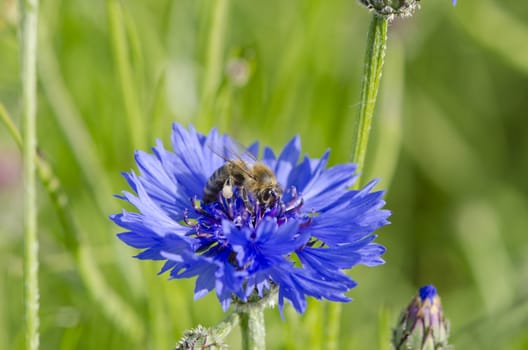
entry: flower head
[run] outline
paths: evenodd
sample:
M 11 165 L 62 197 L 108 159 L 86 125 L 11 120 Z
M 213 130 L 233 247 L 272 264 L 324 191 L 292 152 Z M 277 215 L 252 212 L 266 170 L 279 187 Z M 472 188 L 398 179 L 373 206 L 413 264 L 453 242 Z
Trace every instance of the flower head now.
M 361 4 L 367 7 L 370 11 L 379 16 L 385 17 L 391 20 L 395 17 L 408 17 L 413 15 L 420 7 L 420 0 L 359 0 Z
M 236 146 L 230 138 L 213 130 L 206 136 L 198 133 L 191 126 L 188 130 L 178 124 L 173 124 L 172 151 L 166 150 L 159 140 L 153 150 L 153 154 L 137 151 L 135 157 L 140 173 L 131 172 L 123 174 L 135 193 L 125 192 L 119 197 L 135 206 L 139 212 L 123 211 L 110 217 L 113 221 L 127 231 L 117 235 L 126 244 L 142 250 L 136 258 L 165 261 L 160 273 L 168 272 L 173 279 L 196 277 L 195 299 L 215 290 L 225 311 L 234 299 L 243 302 L 264 297 L 271 291 L 277 290 L 280 312 L 287 298 L 299 313 L 305 312 L 307 296 L 343 302 L 351 300 L 344 294 L 357 284 L 342 271 L 358 264 L 372 266 L 384 263 L 380 256 L 386 251 L 381 245 L 373 243 L 375 230 L 388 223 L 389 211 L 381 209 L 384 205 L 383 192 L 373 192 L 374 180 L 359 191 L 348 190 L 354 181 L 355 164 L 344 164 L 327 168 L 328 151 L 319 159 L 304 157 L 300 159 L 300 138 L 295 136 L 277 157 L 271 149 L 265 147 L 259 164 L 271 170 L 282 190 L 274 192 L 277 200 L 269 200 L 265 192 L 261 195 L 244 181 L 244 176 L 251 177 L 251 165 L 244 169 L 240 179 L 225 174 L 226 164 L 234 165 L 213 150 L 231 149 Z M 203 201 L 204 192 L 209 193 L 216 188 L 216 199 Z M 247 150 L 256 156 L 259 146 L 255 144 Z
M 395 349 L 406 349 L 419 350 L 450 349 L 447 340 L 449 332 L 449 323 L 444 318 L 441 302 L 434 285 L 425 285 L 419 289 L 418 293 L 401 315 L 397 327 L 394 329 L 392 342 Z
M 409 17 L 413 15 L 420 7 L 420 0 L 359 0 L 360 3 L 368 8 L 370 11 L 378 16 L 385 17 L 390 20 L 392 20 L 396 17 Z M 456 7 L 457 0 L 452 0 L 452 5 Z

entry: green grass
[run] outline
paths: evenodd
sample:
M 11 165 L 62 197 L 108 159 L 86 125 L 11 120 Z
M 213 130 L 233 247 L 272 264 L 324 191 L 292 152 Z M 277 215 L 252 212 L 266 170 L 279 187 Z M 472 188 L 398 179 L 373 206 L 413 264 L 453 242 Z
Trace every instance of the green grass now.
M 203 133 L 214 125 L 246 145 L 257 139 L 278 149 L 296 133 L 302 137 L 304 151 L 317 157 L 330 147 L 332 164 L 351 160 L 354 118 L 359 111 L 359 91 L 370 15 L 353 0 L 320 1 L 316 0 L 265 1 L 224 0 L 144 1 L 48 1 L 41 2 L 39 24 L 38 85 L 38 148 L 62 186 L 51 199 L 45 185 L 38 188 L 40 256 L 40 337 L 41 349 L 170 349 L 188 327 L 216 324 L 225 316 L 213 294 L 193 302 L 194 281 L 167 281 L 167 276 L 156 276 L 161 264 L 130 259 L 136 253 L 115 238 L 118 228 L 107 219 L 124 205 L 111 196 L 127 187 L 119 172 L 133 168 L 133 150 L 150 148 L 158 137 L 168 143 L 170 122 L 193 123 Z M 380 188 L 387 188 L 387 207 L 393 211 L 392 224 L 380 231 L 379 241 L 387 247 L 385 266 L 353 269 L 350 273 L 360 284 L 349 293 L 354 301 L 343 306 L 340 338 L 341 348 L 382 349 L 398 313 L 421 284 L 435 283 L 452 326 L 452 343 L 459 349 L 525 349 L 528 345 L 528 181 L 528 140 L 527 136 L 528 82 L 525 39 L 528 35 L 528 4 L 516 1 L 460 0 L 456 8 L 446 1 L 422 1 L 422 9 L 412 18 L 390 24 L 386 62 L 363 178 L 382 177 Z M 20 169 L 23 157 L 4 125 L 0 128 L 0 349 L 24 349 L 23 251 L 23 192 Z M 306 315 L 300 316 L 287 306 L 283 322 L 275 309 L 266 311 L 268 349 L 324 349 L 320 319 L 326 308 L 311 300 Z M 21 92 L 17 29 L 7 14 L 11 1 L 0 1 L 0 101 L 21 128 Z M 226 63 L 236 57 L 247 64 L 248 81 L 241 87 L 226 72 Z M 226 338 L 234 350 L 240 347 L 239 330 Z M 15 171 L 9 178 L 6 169 Z

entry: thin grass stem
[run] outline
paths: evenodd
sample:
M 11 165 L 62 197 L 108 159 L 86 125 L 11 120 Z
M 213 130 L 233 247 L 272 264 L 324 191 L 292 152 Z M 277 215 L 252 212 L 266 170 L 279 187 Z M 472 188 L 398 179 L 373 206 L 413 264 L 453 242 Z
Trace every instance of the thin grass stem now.
M 202 106 L 197 124 L 200 129 L 207 130 L 212 127 L 215 119 L 214 113 L 215 109 L 214 107 L 218 88 L 220 84 L 222 76 L 224 61 L 224 54 L 225 36 L 227 21 L 229 4 L 229 0 L 215 0 L 212 9 L 212 22 L 209 33 L 209 38 L 206 56 L 206 63 L 202 94 Z
M 20 1 L 21 19 L 21 55 L 22 105 L 23 137 L 23 159 L 24 169 L 23 173 L 24 183 L 24 256 L 25 311 L 26 327 L 25 331 L 26 343 L 26 349 L 34 350 L 39 348 L 39 285 L 38 281 L 39 263 L 38 257 L 39 253 L 39 244 L 37 232 L 36 173 L 36 165 L 35 160 L 37 139 L 36 130 L 37 107 L 36 76 L 37 43 L 38 27 L 38 12 L 39 4 L 38 0 L 26 0 Z
M 9 133 L 10 133 L 20 149 L 21 150 L 23 149 L 24 145 L 21 134 L 20 133 L 16 126 L 10 117 L 5 107 L 1 102 L 0 104 L 0 119 L 2 122 L 6 127 Z
M 122 6 L 120 1 L 112 0 L 107 0 L 108 17 L 112 38 L 112 45 L 120 84 L 127 116 L 127 123 L 134 147 L 138 149 L 144 149 L 146 146 L 146 141 L 145 124 L 142 115 L 137 90 L 137 86 L 134 82 L 132 71 L 129 60 L 129 53 L 125 21 Z
M 75 104 L 70 91 L 62 75 L 57 57 L 53 49 L 49 34 L 46 29 L 47 22 L 43 21 L 41 32 L 41 49 L 39 55 L 39 67 L 38 72 L 43 94 L 47 99 L 53 111 L 52 115 L 61 129 L 79 167 L 87 188 L 93 196 L 100 212 L 105 215 L 114 211 L 113 207 L 106 197 L 112 190 L 98 155 L 96 142 L 90 134 L 79 110 Z
M 60 181 L 47 161 L 36 153 L 34 154 L 37 173 L 40 181 L 47 192 L 64 232 L 64 237 L 60 239 L 66 246 L 66 251 L 72 254 L 79 268 L 79 273 L 93 299 L 97 301 L 105 315 L 115 323 L 116 327 L 120 329 L 137 344 L 143 343 L 145 335 L 145 327 L 144 323 L 134 310 L 109 286 L 94 261 L 96 260 L 92 251 L 86 245 L 82 246 L 82 234 L 77 223 L 72 215 L 67 194 L 63 190 Z M 4 123 L 21 150 L 25 148 L 20 134 L 2 103 L 0 103 L 0 121 Z

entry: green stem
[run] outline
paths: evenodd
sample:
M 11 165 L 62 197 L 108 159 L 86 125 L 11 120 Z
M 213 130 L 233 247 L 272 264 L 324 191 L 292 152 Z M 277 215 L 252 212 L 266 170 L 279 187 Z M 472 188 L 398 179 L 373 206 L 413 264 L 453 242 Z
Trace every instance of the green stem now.
M 360 176 L 364 165 L 365 157 L 368 144 L 370 130 L 378 92 L 386 48 L 388 21 L 386 17 L 374 15 L 371 22 L 367 38 L 367 44 L 365 57 L 363 79 L 361 88 L 360 103 L 360 108 L 358 118 L 354 128 L 354 141 L 352 153 L 353 162 L 357 164 L 359 176 L 354 185 L 355 190 L 361 186 Z M 326 348 L 330 350 L 338 349 L 338 341 L 340 330 L 340 322 L 342 305 L 337 303 L 330 303 L 328 310 L 327 335 L 326 338 L 327 344 Z
M 24 240 L 24 263 L 26 335 L 26 349 L 39 349 L 39 292 L 38 277 L 39 263 L 38 259 L 39 245 L 37 233 L 36 177 L 36 166 L 35 162 L 36 148 L 36 112 L 37 108 L 36 87 L 36 68 L 37 46 L 38 16 L 39 0 L 20 0 L 21 16 L 21 64 L 22 98 L 23 142 L 24 148 L 23 152 L 24 174 L 24 223 L 25 227 Z
M 340 322 L 342 310 L 342 304 L 334 302 L 330 302 L 328 306 L 327 322 L 326 333 L 324 339 L 326 349 L 333 350 L 338 349 L 340 328 Z
M 0 119 L 4 124 L 8 130 L 8 131 L 12 136 L 20 150 L 24 149 L 24 144 L 20 133 L 16 126 L 13 122 L 3 104 L 1 102 L 0 104 Z
M 222 76 L 224 60 L 224 46 L 228 12 L 229 4 L 229 0 L 215 0 L 212 9 L 212 22 L 209 34 L 209 44 L 207 50 L 205 73 L 204 78 L 202 94 L 202 109 L 199 116 L 198 127 L 204 130 L 208 130 L 212 126 L 212 122 L 215 118 L 212 114 L 214 110 L 215 98 Z
M 237 312 L 233 312 L 225 318 L 217 325 L 213 328 L 216 339 L 222 340 L 230 333 L 233 328 L 239 324 L 240 320 L 240 316 Z
M 48 162 L 37 154 L 35 154 L 35 162 L 38 176 L 49 196 L 56 212 L 66 237 L 59 239 L 65 244 L 67 252 L 71 252 L 76 260 L 80 275 L 89 292 L 108 318 L 112 320 L 123 332 L 138 344 L 144 342 L 145 332 L 144 323 L 134 310 L 108 285 L 100 271 L 94 262 L 96 260 L 93 253 L 86 244 L 82 244 L 81 231 L 71 212 L 68 197 L 64 191 L 59 180 Z M 6 126 L 8 130 L 20 148 L 24 151 L 24 146 L 20 133 L 2 104 L 0 102 L 0 119 Z
M 113 192 L 97 153 L 97 145 L 84 122 L 81 113 L 75 104 L 69 88 L 65 82 L 57 56 L 53 49 L 50 34 L 47 29 L 48 25 L 45 18 L 41 22 L 39 60 L 38 72 L 43 95 L 47 100 L 53 112 L 51 118 L 53 118 L 62 131 L 76 162 L 81 170 L 80 174 L 84 181 L 87 189 L 92 195 L 100 212 L 104 215 L 116 210 L 108 200 L 107 195 Z
M 323 344 L 325 344 L 327 335 L 326 332 L 327 329 L 326 310 L 328 303 L 323 303 L 316 299 L 308 300 L 308 309 L 311 312 L 307 312 L 303 324 L 307 329 L 314 330 L 324 330 L 324 332 L 318 331 L 310 332 L 306 342 L 302 342 L 307 345 L 307 350 L 318 350 L 323 349 Z M 294 338 L 289 341 L 294 344 L 299 342 Z
M 117 70 L 127 116 L 128 126 L 135 148 L 142 149 L 146 147 L 145 126 L 142 115 L 138 96 L 128 56 L 129 51 L 121 2 L 116 0 L 108 0 L 107 3 L 109 23 L 112 36 L 112 43 Z
M 388 21 L 386 17 L 374 15 L 371 22 L 367 40 L 367 45 L 364 66 L 363 80 L 362 82 L 360 100 L 360 108 L 358 118 L 354 128 L 354 143 L 352 152 L 353 162 L 358 165 L 358 173 L 363 169 L 364 163 L 375 105 L 380 81 L 386 48 Z M 359 177 L 356 182 L 355 187 L 360 187 L 361 183 Z
M 88 131 L 82 116 L 74 101 L 69 89 L 62 75 L 57 56 L 53 48 L 50 35 L 46 29 L 46 22 L 41 19 L 39 31 L 39 62 L 38 71 L 43 94 L 47 99 L 54 113 L 51 114 L 61 129 L 75 160 L 80 168 L 81 178 L 84 184 L 83 188 L 90 194 L 101 214 L 105 216 L 115 210 L 113 202 L 108 200 L 108 194 L 114 192 L 106 174 L 96 150 L 98 148 L 94 139 Z M 115 249 L 116 262 L 121 274 L 125 279 L 129 287 L 137 295 L 144 294 L 144 287 L 136 277 L 140 269 L 128 263 L 129 258 L 123 249 Z M 111 243 L 115 245 L 119 244 L 118 240 L 112 238 Z M 107 239 L 108 235 L 104 234 L 97 239 Z M 65 232 L 71 234 L 69 229 L 65 227 Z M 105 311 L 112 308 L 102 307 Z M 61 208 L 57 208 L 59 217 Z M 65 208 L 71 211 L 70 207 Z
M 240 324 L 242 336 L 242 350 L 265 350 L 265 333 L 264 310 L 263 306 L 255 304 L 253 307 L 247 307 L 244 311 L 240 312 Z
M 64 229 L 65 237 L 60 239 L 65 244 L 68 252 L 72 251 L 76 253 L 79 246 L 79 233 L 74 224 L 73 218 L 68 209 L 68 199 L 62 188 L 59 180 L 53 172 L 49 164 L 38 153 L 34 153 L 36 169 L 39 179 L 46 190 L 56 209 L 61 225 Z M 4 124 L 22 152 L 25 148 L 21 135 L 2 103 L 0 103 L 0 121 Z

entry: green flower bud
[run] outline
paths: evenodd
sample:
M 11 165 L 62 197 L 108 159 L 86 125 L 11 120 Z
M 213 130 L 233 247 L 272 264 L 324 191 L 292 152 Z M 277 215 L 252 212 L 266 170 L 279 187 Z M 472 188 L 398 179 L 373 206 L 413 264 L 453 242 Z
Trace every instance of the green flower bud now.
M 392 344 L 394 349 L 399 350 L 446 350 L 451 348 L 448 344 L 449 326 L 448 322 L 444 317 L 440 299 L 433 285 L 427 285 L 420 288 L 419 292 L 400 316 L 397 327 L 393 331 Z
M 391 21 L 395 16 L 400 17 L 405 17 L 412 16 L 417 9 L 419 9 L 419 0 L 359 0 L 360 3 L 364 5 L 372 12 L 380 16 L 386 17 Z
M 174 350 L 227 350 L 227 345 L 217 338 L 219 338 L 214 329 L 206 328 L 200 325 L 193 329 L 185 331 L 183 338 L 179 342 L 176 346 Z

